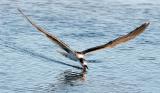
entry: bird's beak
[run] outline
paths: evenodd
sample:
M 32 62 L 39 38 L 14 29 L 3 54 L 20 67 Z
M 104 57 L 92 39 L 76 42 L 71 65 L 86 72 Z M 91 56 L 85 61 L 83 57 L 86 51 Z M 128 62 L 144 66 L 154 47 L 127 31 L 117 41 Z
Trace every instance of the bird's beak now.
M 86 68 L 88 69 L 88 66 L 86 64 L 85 67 Z
M 86 72 L 88 68 L 88 66 L 87 65 L 83 65 L 83 72 Z

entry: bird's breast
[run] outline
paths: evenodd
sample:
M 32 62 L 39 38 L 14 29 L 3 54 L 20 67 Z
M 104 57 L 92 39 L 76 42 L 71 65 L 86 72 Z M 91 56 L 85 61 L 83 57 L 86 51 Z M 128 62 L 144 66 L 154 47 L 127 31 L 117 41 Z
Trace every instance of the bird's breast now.
M 78 58 L 84 58 L 84 55 L 80 53 L 77 53 L 76 56 Z

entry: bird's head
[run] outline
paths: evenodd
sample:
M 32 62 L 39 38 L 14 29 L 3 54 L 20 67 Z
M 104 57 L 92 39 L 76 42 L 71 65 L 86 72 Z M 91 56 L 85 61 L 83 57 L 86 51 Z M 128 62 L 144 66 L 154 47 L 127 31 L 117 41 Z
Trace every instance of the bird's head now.
M 87 62 L 82 58 L 79 59 L 79 60 L 82 66 L 83 66 L 83 70 L 84 70 L 88 69 Z
M 84 61 L 83 65 L 85 69 L 88 69 L 87 63 Z

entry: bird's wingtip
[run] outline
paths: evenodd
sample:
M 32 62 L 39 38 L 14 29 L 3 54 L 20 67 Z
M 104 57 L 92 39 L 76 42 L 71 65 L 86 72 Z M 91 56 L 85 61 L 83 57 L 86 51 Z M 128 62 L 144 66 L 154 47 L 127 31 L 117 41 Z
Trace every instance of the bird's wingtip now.
M 148 25 L 151 23 L 148 21 L 143 24 Z

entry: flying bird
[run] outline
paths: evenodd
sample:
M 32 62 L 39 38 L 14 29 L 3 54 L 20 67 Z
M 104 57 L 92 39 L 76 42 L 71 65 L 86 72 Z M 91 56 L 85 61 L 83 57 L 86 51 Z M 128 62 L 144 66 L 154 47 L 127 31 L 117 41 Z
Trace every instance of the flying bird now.
M 119 44 L 123 43 L 135 38 L 135 37 L 139 35 L 147 28 L 150 23 L 148 22 L 146 22 L 141 25 L 132 31 L 125 35 L 119 37 L 113 40 L 101 45 L 97 46 L 81 51 L 77 51 L 72 49 L 65 43 L 54 35 L 48 32 L 44 29 L 41 27 L 37 25 L 27 16 L 21 11 L 23 10 L 18 9 L 18 10 L 23 16 L 24 17 L 25 17 L 28 22 L 32 24 L 32 26 L 36 28 L 37 30 L 38 31 L 42 33 L 54 43 L 58 45 L 59 47 L 65 51 L 66 52 L 60 52 L 62 55 L 70 59 L 75 61 L 79 61 L 83 68 L 83 71 L 87 71 L 85 70 L 88 69 L 87 62 L 85 59 L 86 54 L 88 54 L 88 53 L 104 49 L 108 48 L 112 48 Z

